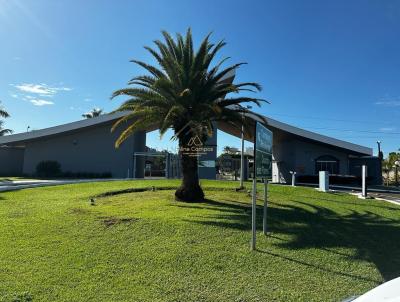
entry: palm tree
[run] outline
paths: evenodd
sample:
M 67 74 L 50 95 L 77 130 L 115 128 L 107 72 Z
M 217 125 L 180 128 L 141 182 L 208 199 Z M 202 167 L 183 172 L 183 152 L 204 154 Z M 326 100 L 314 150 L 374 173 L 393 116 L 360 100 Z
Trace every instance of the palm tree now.
M 198 158 L 182 152 L 183 148 L 199 137 L 202 143 L 214 132 L 214 122 L 224 122 L 240 130 L 242 123 L 242 114 L 249 111 L 240 104 L 250 102 L 260 106 L 262 99 L 240 96 L 225 98 L 227 94 L 245 91 L 255 92 L 262 90 L 258 83 L 248 82 L 236 84 L 226 80 L 237 68 L 246 63 L 241 63 L 222 69 L 221 66 L 228 58 L 223 59 L 213 66 L 212 64 L 217 54 L 226 43 L 222 41 L 215 44 L 209 42 L 210 34 L 205 37 L 197 51 L 194 50 L 191 31 L 189 27 L 185 37 L 178 33 L 174 40 L 169 33 L 163 31 L 164 42 L 158 40 L 154 42 L 158 50 L 148 47 L 144 47 L 158 62 L 158 67 L 136 60 L 131 61 L 145 69 L 150 74 L 137 76 L 127 83 L 134 86 L 113 92 L 112 98 L 122 95 L 130 97 L 115 111 L 127 111 L 127 115 L 119 119 L 113 126 L 113 131 L 119 126 L 125 126 L 115 144 L 116 148 L 135 131 L 145 129 L 150 126 L 158 126 L 161 136 L 171 127 L 175 132 L 174 138 L 179 140 L 180 154 L 183 178 L 181 186 L 176 190 L 175 195 L 177 200 L 191 201 L 202 200 L 205 196 L 199 184 L 198 171 Z M 249 129 L 245 124 L 245 130 Z
M 11 134 L 12 132 L 12 130 L 8 129 L 4 129 L 3 126 L 4 122 L 0 120 L 0 136 L 5 136 L 3 135 Z M 6 118 L 10 117 L 9 113 L 1 106 L 1 101 L 0 104 L 0 117 Z
M 0 103 L 0 117 L 7 118 L 10 116 L 7 111 L 5 111 L 3 107 L 1 105 L 1 100 Z
M 93 108 L 91 111 L 86 113 L 82 114 L 82 117 L 87 118 L 92 118 L 100 116 L 103 112 L 103 110 L 99 108 Z
M 4 122 L 0 120 L 0 136 L 3 136 L 8 134 L 12 134 L 13 131 L 10 129 L 4 129 L 3 126 Z

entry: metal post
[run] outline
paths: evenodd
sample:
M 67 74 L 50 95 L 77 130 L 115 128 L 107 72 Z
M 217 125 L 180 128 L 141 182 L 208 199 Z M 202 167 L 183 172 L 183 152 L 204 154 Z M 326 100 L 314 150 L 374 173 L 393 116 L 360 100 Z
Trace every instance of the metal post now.
M 242 113 L 242 117 L 241 136 L 241 164 L 240 180 L 240 188 L 244 188 L 244 127 L 245 115 L 245 111 L 243 111 Z M 252 108 L 252 106 L 248 105 L 246 106 L 247 110 L 253 109 Z
M 264 201 L 263 218 L 263 234 L 266 235 L 267 235 L 267 217 L 268 199 L 268 180 L 266 179 L 264 179 Z
M 256 194 L 257 196 L 256 188 L 257 182 L 255 176 L 253 179 L 252 199 L 252 232 L 251 245 L 251 249 L 253 252 L 256 248 Z
M 166 156 L 165 161 L 166 159 L 165 168 L 165 178 L 168 179 L 169 177 L 169 153 L 167 153 Z
M 290 173 L 292 176 L 292 185 L 294 188 L 295 184 L 295 178 L 296 172 L 294 171 L 290 171 Z
M 367 171 L 367 167 L 366 165 L 362 165 L 362 197 L 365 198 L 367 197 L 367 188 L 366 183 Z
M 240 188 L 243 188 L 244 180 L 244 131 L 243 118 L 242 116 L 242 120 L 241 137 L 241 158 L 240 175 Z
M 133 177 L 131 177 L 135 179 L 136 177 L 136 155 L 134 155 L 134 162 L 133 173 Z
M 378 156 L 380 160 L 382 160 L 381 149 L 381 141 L 377 141 L 378 149 Z

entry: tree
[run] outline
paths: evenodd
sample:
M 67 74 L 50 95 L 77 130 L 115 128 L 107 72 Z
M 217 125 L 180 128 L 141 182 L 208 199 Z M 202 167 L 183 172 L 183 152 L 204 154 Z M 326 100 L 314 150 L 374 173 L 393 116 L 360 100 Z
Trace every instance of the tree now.
M 400 152 L 390 152 L 387 158 L 383 160 L 383 166 L 390 168 L 394 167 L 395 161 L 400 160 Z
M 82 117 L 86 118 L 89 119 L 87 118 L 92 118 L 100 116 L 103 112 L 103 110 L 99 108 L 93 108 L 91 111 L 83 114 L 82 113 Z
M 198 172 L 198 158 L 181 151 L 195 141 L 205 142 L 208 136 L 211 136 L 214 130 L 214 122 L 222 121 L 241 131 L 243 112 L 250 112 L 240 104 L 251 102 L 259 106 L 265 100 L 238 95 L 234 97 L 226 97 L 229 93 L 252 92 L 261 91 L 261 86 L 253 82 L 234 84 L 232 75 L 231 80 L 227 80 L 243 63 L 238 63 L 226 68 L 221 67 L 228 57 L 212 65 L 217 54 L 226 44 L 223 40 L 215 44 L 209 42 L 210 34 L 205 37 L 196 52 L 194 49 L 191 31 L 189 27 L 185 37 L 178 33 L 175 40 L 166 30 L 162 32 L 165 41 L 155 40 L 156 49 L 145 47 L 158 63 L 157 67 L 138 60 L 131 61 L 146 70 L 150 74 L 136 76 L 127 83 L 132 87 L 118 90 L 113 93 L 112 98 L 122 95 L 130 97 L 115 111 L 127 111 L 127 115 L 119 119 L 113 126 L 113 131 L 120 126 L 125 127 L 114 145 L 118 146 L 137 130 L 143 130 L 149 127 L 157 126 L 162 136 L 170 127 L 175 132 L 174 138 L 179 140 L 181 165 L 183 178 L 181 186 L 175 192 L 176 199 L 186 201 L 199 201 L 204 198 L 204 194 L 199 184 Z M 244 129 L 247 131 L 251 128 L 246 124 Z
M 0 120 L 0 136 L 5 136 L 3 135 L 11 134 L 12 132 L 12 130 L 3 128 L 4 122 L 5 121 Z M 1 106 L 1 101 L 0 104 L 0 117 L 6 118 L 10 117 L 9 113 Z
M 231 147 L 229 146 L 225 146 L 223 149 L 223 153 L 228 154 L 231 152 Z
M 387 158 L 385 158 L 382 162 L 382 170 L 386 175 L 386 180 L 388 185 L 390 181 L 390 177 L 391 173 L 394 173 L 395 169 L 394 170 L 395 163 L 396 161 L 400 161 L 400 152 L 390 152 Z

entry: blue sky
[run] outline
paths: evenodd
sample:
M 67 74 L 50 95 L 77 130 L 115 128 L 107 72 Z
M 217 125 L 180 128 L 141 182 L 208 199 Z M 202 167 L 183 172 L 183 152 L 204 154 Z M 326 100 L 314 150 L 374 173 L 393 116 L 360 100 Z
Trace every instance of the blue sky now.
M 258 96 L 271 100 L 272 104 L 256 110 L 280 121 L 341 139 L 376 148 L 376 141 L 381 139 L 385 153 L 400 148 L 400 2 L 395 0 L 375 1 L 209 1 L 148 1 L 112 1 L 90 0 L 81 1 L 19 0 L 0 0 L 0 99 L 12 116 L 5 124 L 16 132 L 26 131 L 28 124 L 33 130 L 81 119 L 81 114 L 96 106 L 111 112 L 123 99 L 110 101 L 109 97 L 114 90 L 124 87 L 130 78 L 144 72 L 128 61 L 133 58 L 147 61 L 151 59 L 142 47 L 159 38 L 162 29 L 172 32 L 184 32 L 190 25 L 197 41 L 212 30 L 214 40 L 225 39 L 228 43 L 221 54 L 232 57 L 231 63 L 244 61 L 250 63 L 237 71 L 238 81 L 257 81 L 265 88 Z M 156 147 L 168 146 L 168 136 L 160 143 L 155 132 L 148 136 L 149 145 Z M 239 140 L 219 134 L 219 146 L 230 145 L 239 146 Z

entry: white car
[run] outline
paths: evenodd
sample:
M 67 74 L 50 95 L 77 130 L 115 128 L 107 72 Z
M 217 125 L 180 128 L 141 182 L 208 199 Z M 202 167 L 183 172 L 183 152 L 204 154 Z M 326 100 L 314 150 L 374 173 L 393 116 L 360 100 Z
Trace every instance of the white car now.
M 400 276 L 387 282 L 377 287 L 358 297 L 354 297 L 349 299 L 344 300 L 343 302 L 396 302 L 400 302 Z

